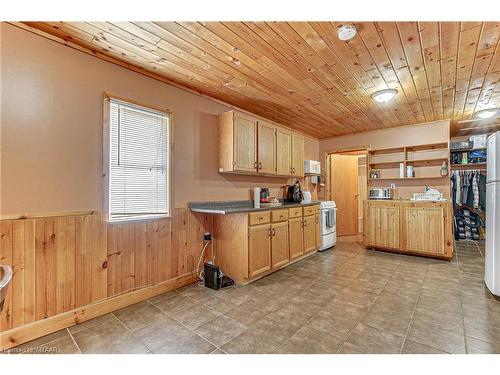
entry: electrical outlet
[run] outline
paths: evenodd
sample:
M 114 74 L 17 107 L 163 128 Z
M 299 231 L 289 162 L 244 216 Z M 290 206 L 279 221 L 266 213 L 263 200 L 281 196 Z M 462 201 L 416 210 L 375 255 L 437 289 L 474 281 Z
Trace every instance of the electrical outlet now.
M 210 232 L 205 232 L 204 235 L 204 241 L 210 241 L 212 240 L 212 236 Z
M 395 183 L 391 183 L 390 185 L 391 189 L 395 189 L 396 188 L 396 184 Z

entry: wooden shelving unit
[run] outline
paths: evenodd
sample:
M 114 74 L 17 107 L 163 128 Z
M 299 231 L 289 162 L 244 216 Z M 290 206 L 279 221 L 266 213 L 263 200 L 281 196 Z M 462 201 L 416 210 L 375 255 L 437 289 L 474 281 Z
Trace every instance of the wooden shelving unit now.
M 368 151 L 367 173 L 369 185 L 371 181 L 387 181 L 396 180 L 400 181 L 409 180 L 440 179 L 449 179 L 450 166 L 449 151 L 449 145 L 446 141 L 442 143 L 437 143 L 398 147 L 394 148 L 378 149 Z M 442 166 L 443 163 L 446 163 L 448 170 L 448 176 L 435 175 L 411 177 L 406 176 L 407 166 L 411 165 L 416 170 L 422 167 L 434 167 Z M 419 157 L 418 153 L 433 152 L 435 151 L 443 151 L 447 156 L 441 155 L 438 157 Z M 380 170 L 381 174 L 380 178 L 369 178 L 371 170 Z M 397 173 L 397 176 L 383 176 L 381 172 L 385 170 L 392 170 L 393 173 Z M 399 171 L 401 162 L 403 166 L 405 177 L 399 177 Z

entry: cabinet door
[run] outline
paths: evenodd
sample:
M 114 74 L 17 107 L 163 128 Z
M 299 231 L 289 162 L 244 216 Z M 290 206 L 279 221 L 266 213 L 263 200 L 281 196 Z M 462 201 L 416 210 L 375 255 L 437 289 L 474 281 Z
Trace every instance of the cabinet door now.
M 272 266 L 273 268 L 281 266 L 289 262 L 290 257 L 289 252 L 289 239 L 288 222 L 286 221 L 284 222 L 276 223 L 272 224 L 271 228 L 272 234 L 271 240 L 272 262 Z
M 257 140 L 257 121 L 249 117 L 243 116 L 239 114 L 235 114 L 234 121 L 234 170 L 239 171 L 256 172 L 257 154 L 256 156 Z
M 307 216 L 303 218 L 303 234 L 304 248 L 304 252 L 307 253 L 316 250 L 316 230 L 315 215 L 310 215 L 312 216 Z
M 275 126 L 269 123 L 259 120 L 258 125 L 258 130 L 257 139 L 258 143 L 257 168 L 258 173 L 272 174 L 276 174 L 275 160 L 276 162 L 276 130 Z
M 405 250 L 410 251 L 428 253 L 439 255 L 445 255 L 445 212 L 443 207 L 413 207 L 409 206 L 404 208 L 405 212 Z
M 292 134 L 292 165 L 293 175 L 301 178 L 304 174 L 304 138 L 296 134 Z
M 303 229 L 302 216 L 297 218 L 293 218 L 288 221 L 289 227 L 289 236 L 290 258 L 291 260 L 301 256 L 304 252 L 303 245 Z
M 321 245 L 321 229 L 320 218 L 320 214 L 316 214 L 315 217 L 315 224 L 316 242 L 316 249 L 320 249 L 319 248 Z
M 271 241 L 270 236 L 271 232 L 270 225 L 266 224 L 267 225 L 260 225 L 249 228 L 249 277 L 253 277 L 271 269 Z
M 291 133 L 277 128 L 276 137 L 276 142 L 277 146 L 276 149 L 276 161 L 277 159 L 276 173 L 279 175 L 283 175 L 287 176 L 291 175 L 292 161 L 291 151 L 292 149 L 292 138 Z
M 395 205 L 387 205 L 383 204 L 379 205 L 369 202 L 366 203 L 365 216 L 366 216 L 364 229 L 365 233 L 365 242 L 366 246 L 370 246 L 396 249 L 400 247 L 400 237 L 399 228 L 400 216 L 399 207 Z

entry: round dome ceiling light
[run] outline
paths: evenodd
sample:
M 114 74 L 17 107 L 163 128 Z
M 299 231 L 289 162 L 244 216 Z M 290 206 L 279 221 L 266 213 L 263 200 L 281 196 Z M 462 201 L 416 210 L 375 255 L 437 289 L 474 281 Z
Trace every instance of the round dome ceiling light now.
M 342 25 L 339 30 L 338 32 L 338 36 L 340 40 L 345 41 L 352 39 L 356 35 L 357 31 L 355 26 L 353 25 Z
M 488 108 L 490 109 L 486 109 L 475 112 L 474 116 L 477 118 L 481 119 L 485 119 L 490 118 L 498 114 L 498 109 L 494 108 Z
M 372 98 L 379 103 L 385 103 L 393 99 L 397 93 L 398 91 L 395 89 L 384 89 L 386 90 L 381 90 L 376 92 L 371 95 Z

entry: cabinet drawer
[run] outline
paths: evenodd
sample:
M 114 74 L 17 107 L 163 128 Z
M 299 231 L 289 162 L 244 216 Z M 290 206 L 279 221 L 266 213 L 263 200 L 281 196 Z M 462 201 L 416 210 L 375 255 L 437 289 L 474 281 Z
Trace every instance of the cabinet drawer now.
M 279 209 L 281 210 L 275 210 L 271 212 L 272 220 L 272 222 L 277 222 L 284 221 L 288 220 L 288 210 L 284 209 Z
M 266 211 L 262 212 L 259 212 L 249 213 L 249 225 L 255 225 L 269 223 L 270 221 L 270 211 Z
M 314 215 L 316 212 L 316 206 L 306 206 L 308 207 L 303 207 L 303 215 L 306 216 Z
M 302 208 L 300 207 L 297 207 L 293 208 L 289 208 L 289 218 L 294 218 L 303 216 L 302 215 Z

